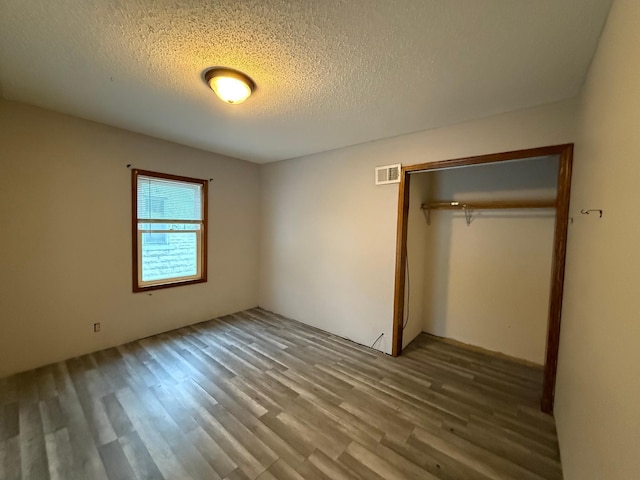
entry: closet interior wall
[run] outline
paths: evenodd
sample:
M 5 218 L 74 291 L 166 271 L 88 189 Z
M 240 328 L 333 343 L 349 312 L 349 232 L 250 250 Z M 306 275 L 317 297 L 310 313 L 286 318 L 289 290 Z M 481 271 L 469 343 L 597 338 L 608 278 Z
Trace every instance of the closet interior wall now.
M 457 201 L 461 203 L 477 201 L 554 200 L 556 193 L 559 160 L 557 156 L 547 157 L 418 173 L 411 175 L 407 246 L 408 287 L 405 291 L 405 329 L 403 333 L 404 347 L 422 331 L 542 365 L 545 359 L 555 214 L 555 209 L 472 210 L 470 226 L 463 210 L 431 210 L 429 226 L 421 205 L 426 203 Z

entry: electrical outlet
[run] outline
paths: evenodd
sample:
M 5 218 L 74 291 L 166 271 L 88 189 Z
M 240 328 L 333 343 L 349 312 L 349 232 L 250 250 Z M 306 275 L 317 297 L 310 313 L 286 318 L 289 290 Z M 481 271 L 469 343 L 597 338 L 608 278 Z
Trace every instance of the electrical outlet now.
M 96 332 L 100 332 L 101 326 L 101 324 L 99 323 L 94 323 L 93 328 L 95 333 Z

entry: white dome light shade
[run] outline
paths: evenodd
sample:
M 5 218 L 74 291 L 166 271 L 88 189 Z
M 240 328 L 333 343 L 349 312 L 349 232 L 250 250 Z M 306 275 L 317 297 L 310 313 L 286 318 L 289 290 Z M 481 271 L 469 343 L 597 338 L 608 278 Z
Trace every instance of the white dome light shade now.
M 223 102 L 231 104 L 238 104 L 244 102 L 251 94 L 255 88 L 254 82 L 247 76 L 241 72 L 225 68 L 212 68 L 205 73 L 205 80 L 210 87 Z

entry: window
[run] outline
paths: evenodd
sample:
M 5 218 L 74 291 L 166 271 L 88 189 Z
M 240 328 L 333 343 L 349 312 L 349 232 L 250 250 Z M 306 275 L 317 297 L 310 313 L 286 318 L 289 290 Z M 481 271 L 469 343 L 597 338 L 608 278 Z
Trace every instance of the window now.
M 162 197 L 150 196 L 148 199 L 151 218 L 163 218 L 165 209 L 164 207 L 166 199 Z M 143 236 L 146 244 L 168 244 L 168 237 L 167 233 L 145 233 Z M 163 231 L 168 227 L 167 224 L 154 224 L 154 230 L 159 231 Z
M 135 292 L 201 282 L 206 282 L 207 234 L 207 181 L 139 170 L 132 170 L 133 232 L 133 291 Z

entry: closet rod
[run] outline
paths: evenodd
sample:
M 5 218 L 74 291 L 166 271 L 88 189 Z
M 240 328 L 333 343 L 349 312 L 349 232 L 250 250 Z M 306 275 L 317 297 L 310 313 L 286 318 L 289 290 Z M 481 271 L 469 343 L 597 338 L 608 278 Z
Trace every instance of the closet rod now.
M 556 207 L 556 199 L 548 200 L 498 201 L 474 201 L 466 202 L 462 201 L 440 202 L 425 203 L 420 207 L 424 210 L 447 209 L 451 210 L 460 209 L 476 210 L 481 209 L 522 209 L 529 208 L 533 209 L 552 208 Z

